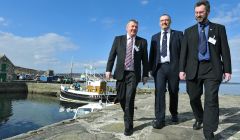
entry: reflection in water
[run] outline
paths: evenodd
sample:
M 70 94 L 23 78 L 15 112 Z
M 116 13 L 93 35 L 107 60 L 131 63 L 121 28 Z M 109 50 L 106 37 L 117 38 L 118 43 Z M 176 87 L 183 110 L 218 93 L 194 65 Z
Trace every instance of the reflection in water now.
M 65 108 L 76 108 L 82 105 L 83 104 L 74 104 L 72 105 L 68 103 L 60 103 L 60 101 L 55 97 L 46 96 L 31 94 L 25 94 L 19 93 L 17 94 L 9 93 L 7 94 L 0 94 L 0 139 L 6 138 L 37 129 L 41 127 L 61 121 L 66 119 L 73 118 L 74 114 L 73 112 L 66 112 L 68 111 L 59 112 L 59 109 L 64 107 Z
M 12 110 L 12 101 L 15 100 L 15 101 L 18 100 L 22 100 L 27 98 L 27 94 L 23 94 L 25 93 L 21 94 L 0 94 L 0 127 L 9 120 L 9 117 L 13 115 Z
M 78 107 L 86 105 L 86 103 L 69 103 L 71 102 L 60 101 L 60 105 L 59 112 L 71 112 L 75 114 Z

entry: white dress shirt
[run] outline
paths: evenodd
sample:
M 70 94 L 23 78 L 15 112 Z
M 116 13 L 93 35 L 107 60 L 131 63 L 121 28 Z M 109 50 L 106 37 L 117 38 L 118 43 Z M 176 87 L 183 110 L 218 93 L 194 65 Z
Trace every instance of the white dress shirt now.
M 171 29 L 170 28 L 166 31 L 167 33 L 167 56 L 166 57 L 162 57 L 161 55 L 161 63 L 171 62 L 170 61 L 170 48 L 169 50 L 170 43 L 170 39 Z M 162 49 L 162 44 L 163 36 L 165 31 L 163 30 L 161 30 L 160 46 L 160 53 Z

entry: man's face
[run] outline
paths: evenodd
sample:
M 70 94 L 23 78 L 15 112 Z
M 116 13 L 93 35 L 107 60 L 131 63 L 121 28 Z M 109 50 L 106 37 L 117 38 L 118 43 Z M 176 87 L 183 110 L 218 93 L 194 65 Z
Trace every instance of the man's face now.
M 160 18 L 160 25 L 163 30 L 167 30 L 170 26 L 171 22 L 170 17 L 169 17 L 166 15 L 162 16 Z
M 138 31 L 138 24 L 137 24 L 134 22 L 130 21 L 127 25 L 126 29 L 128 34 L 132 37 L 136 36 Z
M 201 6 L 195 7 L 195 19 L 198 21 L 196 22 L 203 23 L 207 20 L 209 12 L 207 12 L 206 7 L 203 5 L 199 5 Z

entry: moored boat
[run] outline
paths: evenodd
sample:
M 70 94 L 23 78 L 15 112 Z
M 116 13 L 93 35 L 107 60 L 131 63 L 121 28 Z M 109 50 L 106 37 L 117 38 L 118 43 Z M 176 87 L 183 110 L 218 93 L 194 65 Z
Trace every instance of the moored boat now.
M 61 85 L 60 100 L 63 101 L 79 103 L 100 102 L 98 101 L 105 102 L 113 102 L 116 96 L 116 93 L 110 92 L 106 89 L 108 89 L 107 84 L 105 81 L 98 80 L 96 81 L 87 81 L 86 86 L 82 86 L 78 87 L 74 86 Z

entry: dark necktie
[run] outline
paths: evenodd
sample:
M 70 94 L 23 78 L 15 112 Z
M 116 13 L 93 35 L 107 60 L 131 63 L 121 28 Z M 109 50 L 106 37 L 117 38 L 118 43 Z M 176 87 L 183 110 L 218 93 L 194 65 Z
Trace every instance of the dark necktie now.
M 125 62 L 125 66 L 127 69 L 131 67 L 133 61 L 132 56 L 132 49 L 133 43 L 133 39 L 132 37 L 127 45 L 126 52 Z
M 161 55 L 162 57 L 166 57 L 167 55 L 167 32 L 163 32 L 164 36 L 163 34 L 162 44 L 162 48 Z
M 205 33 L 205 28 L 204 30 L 205 26 L 206 25 L 200 25 L 201 29 L 199 36 L 199 51 L 202 55 L 206 55 L 205 54 L 207 51 L 207 41 Z

